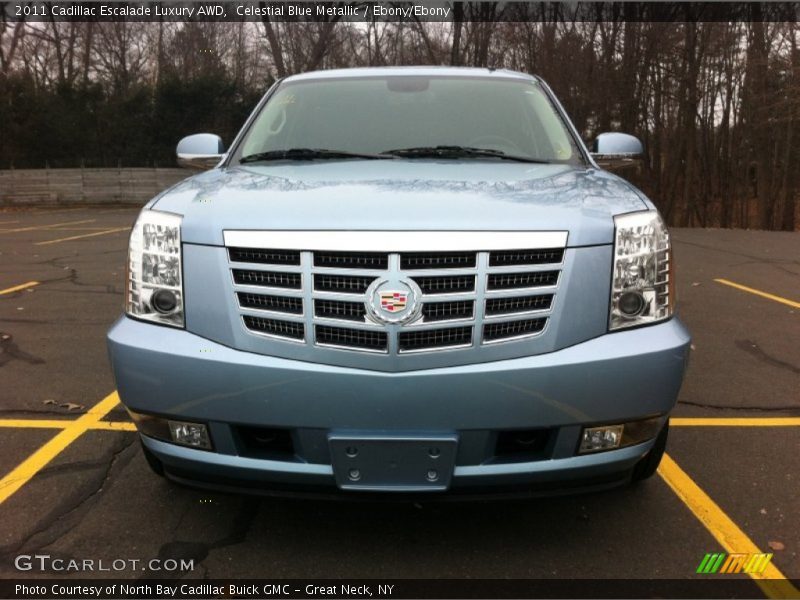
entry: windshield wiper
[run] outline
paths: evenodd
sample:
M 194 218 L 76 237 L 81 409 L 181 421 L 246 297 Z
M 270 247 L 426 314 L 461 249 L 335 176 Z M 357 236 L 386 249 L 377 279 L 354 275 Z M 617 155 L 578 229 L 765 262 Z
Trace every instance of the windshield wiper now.
M 280 160 L 304 160 L 327 159 L 354 158 L 369 159 L 391 159 L 396 157 L 389 155 L 380 154 L 358 153 L 340 150 L 319 149 L 305 148 L 290 148 L 292 149 L 274 150 L 256 153 L 244 156 L 239 161 L 240 164 L 254 162 Z
M 550 164 L 550 161 L 523 156 L 508 154 L 502 151 L 493 149 L 451 145 L 440 145 L 429 147 L 414 147 L 389 150 L 381 153 L 383 155 L 387 155 L 405 158 L 455 158 L 486 157 L 523 162 L 546 164 Z

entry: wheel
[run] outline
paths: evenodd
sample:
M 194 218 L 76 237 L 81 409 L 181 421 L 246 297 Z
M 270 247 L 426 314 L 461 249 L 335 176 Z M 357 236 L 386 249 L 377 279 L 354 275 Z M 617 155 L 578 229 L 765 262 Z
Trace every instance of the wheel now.
M 141 444 L 142 449 L 146 460 L 151 470 L 157 475 L 164 478 L 164 468 L 162 463 L 142 442 Z
M 667 421 L 658 436 L 652 449 L 634 466 L 632 477 L 632 481 L 636 482 L 645 480 L 654 475 L 658 467 L 665 452 L 667 442 L 669 427 L 669 421 Z

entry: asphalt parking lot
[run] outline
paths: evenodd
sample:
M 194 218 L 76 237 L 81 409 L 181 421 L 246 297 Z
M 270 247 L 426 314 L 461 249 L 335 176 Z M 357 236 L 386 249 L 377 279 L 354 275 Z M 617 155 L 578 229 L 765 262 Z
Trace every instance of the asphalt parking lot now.
M 196 559 L 192 577 L 447 578 L 531 578 L 672 579 L 749 576 L 696 574 L 705 553 L 774 553 L 768 570 L 752 579 L 754 596 L 799 597 L 790 580 L 800 579 L 800 233 L 712 230 L 674 230 L 680 313 L 694 335 L 694 353 L 675 413 L 666 458 L 657 476 L 637 487 L 555 500 L 455 503 L 357 503 L 241 497 L 180 488 L 150 474 L 133 429 L 116 398 L 103 336 L 122 310 L 127 234 L 137 211 L 129 208 L 110 208 L 0 211 L 0 521 L 0 578 L 20 577 L 13 560 L 21 553 L 104 559 L 168 557 Z M 161 574 L 132 570 L 91 576 L 157 577 Z

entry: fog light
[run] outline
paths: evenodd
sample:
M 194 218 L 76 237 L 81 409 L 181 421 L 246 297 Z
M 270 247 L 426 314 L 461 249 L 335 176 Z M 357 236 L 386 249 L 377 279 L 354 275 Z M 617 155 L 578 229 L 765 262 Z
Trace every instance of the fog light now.
M 645 298 L 638 292 L 626 292 L 621 295 L 617 301 L 617 307 L 622 314 L 627 317 L 635 317 L 643 313 L 647 305 Z
M 174 421 L 168 421 L 172 441 L 176 443 L 188 446 L 206 449 L 211 449 L 211 445 L 206 426 L 202 424 Z
M 160 289 L 153 293 L 151 299 L 151 303 L 154 309 L 159 313 L 164 314 L 168 314 L 174 311 L 178 305 L 178 300 L 176 294 L 172 290 Z
M 579 452 L 582 453 L 587 453 L 618 448 L 621 444 L 624 425 L 613 425 L 588 428 L 584 429 Z

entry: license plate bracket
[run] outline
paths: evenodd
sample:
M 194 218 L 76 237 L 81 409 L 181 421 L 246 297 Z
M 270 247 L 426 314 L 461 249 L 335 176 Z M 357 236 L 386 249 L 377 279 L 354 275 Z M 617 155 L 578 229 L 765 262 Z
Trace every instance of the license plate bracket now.
M 400 436 L 331 434 L 328 438 L 335 478 L 339 488 L 346 490 L 417 492 L 444 491 L 449 488 L 454 468 L 458 440 L 456 435 L 430 436 Z

